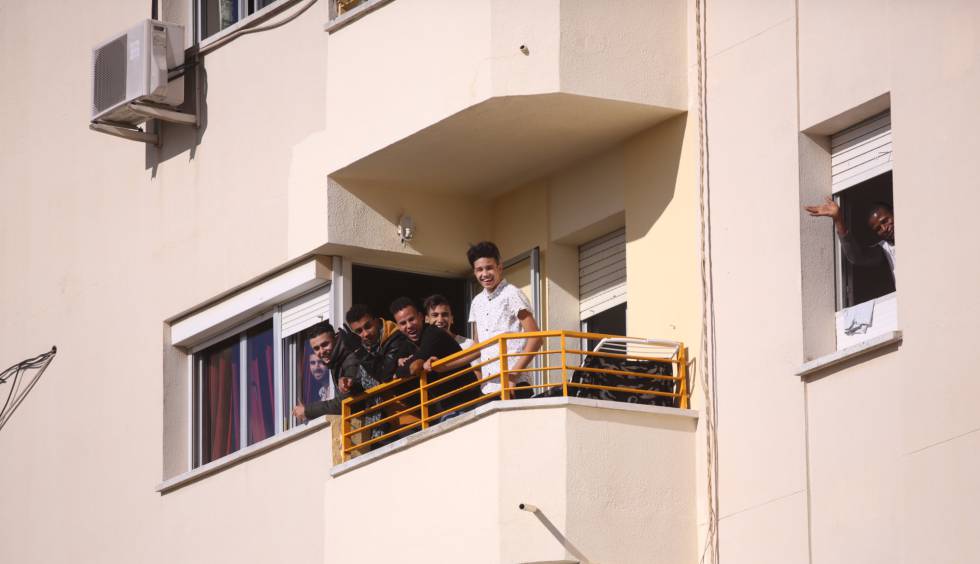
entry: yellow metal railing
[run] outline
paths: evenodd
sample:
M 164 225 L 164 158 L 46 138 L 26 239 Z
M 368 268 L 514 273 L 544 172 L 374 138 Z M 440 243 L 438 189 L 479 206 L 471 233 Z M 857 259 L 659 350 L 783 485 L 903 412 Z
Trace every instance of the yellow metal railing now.
M 432 363 L 432 372 L 418 371 L 410 377 L 393 379 L 342 401 L 341 425 L 343 460 L 348 459 L 375 445 L 419 429 L 425 429 L 450 413 L 466 410 L 488 401 L 509 399 L 515 390 L 532 390 L 551 389 L 553 397 L 575 395 L 581 390 L 616 392 L 664 397 L 675 407 L 687 408 L 689 404 L 687 349 L 679 342 L 648 340 L 611 335 L 570 331 L 540 331 L 523 333 L 504 334 Z M 657 374 L 592 366 L 586 366 L 588 358 L 603 358 L 623 361 L 670 363 L 672 374 Z M 668 382 L 669 391 L 580 381 L 589 375 L 628 377 L 637 382 L 652 379 Z M 500 390 L 465 401 L 450 408 L 439 411 L 439 403 L 492 380 L 501 383 Z M 467 364 L 448 374 L 439 373 L 438 369 L 485 350 L 497 350 L 495 357 Z M 543 349 L 533 352 L 509 352 L 508 342 L 538 337 L 544 340 Z M 432 390 L 462 377 L 472 372 L 478 377 L 474 380 L 432 398 Z M 537 373 L 545 383 L 517 387 L 510 383 L 512 375 Z M 509 359 L 523 356 L 541 358 L 541 367 L 511 368 Z M 485 376 L 477 370 L 501 360 L 499 372 Z M 601 344 L 591 351 L 584 346 L 572 346 L 590 340 Z M 558 340 L 556 349 L 548 349 L 548 340 Z M 557 363 L 550 363 L 557 356 Z

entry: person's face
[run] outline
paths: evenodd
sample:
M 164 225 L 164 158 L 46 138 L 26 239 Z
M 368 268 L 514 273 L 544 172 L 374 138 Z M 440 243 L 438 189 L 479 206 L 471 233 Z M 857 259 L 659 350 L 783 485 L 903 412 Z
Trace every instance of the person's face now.
M 499 262 L 492 258 L 480 258 L 474 262 L 473 267 L 474 275 L 483 288 L 490 290 L 495 289 L 502 279 L 502 267 Z
M 360 319 L 350 324 L 351 331 L 360 337 L 364 344 L 370 346 L 377 342 L 379 335 L 379 328 L 375 318 L 371 315 L 367 314 Z
M 395 313 L 394 318 L 396 324 L 399 330 L 407 336 L 412 342 L 417 342 L 421 339 L 422 323 L 422 317 L 419 311 L 413 306 L 408 306 Z
M 331 354 L 335 344 L 335 336 L 330 333 L 322 333 L 313 337 L 308 341 L 313 351 L 325 365 L 329 363 Z
M 452 326 L 454 319 L 449 304 L 440 304 L 429 309 L 426 318 L 426 322 L 435 326 L 451 334 L 452 334 Z
M 311 375 L 317 380 L 322 380 L 327 371 L 327 365 L 315 352 L 309 356 L 309 370 Z
M 872 212 L 868 220 L 868 225 L 877 236 L 881 240 L 887 241 L 894 244 L 894 215 L 889 211 L 883 208 L 878 208 Z

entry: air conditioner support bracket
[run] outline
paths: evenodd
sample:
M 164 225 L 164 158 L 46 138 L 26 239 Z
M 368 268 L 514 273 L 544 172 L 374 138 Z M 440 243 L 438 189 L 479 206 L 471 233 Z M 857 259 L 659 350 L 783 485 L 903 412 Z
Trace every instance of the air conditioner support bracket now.
M 163 121 L 185 125 L 198 126 L 197 114 L 191 114 L 136 102 L 132 102 L 127 105 L 130 110 L 140 115 L 153 119 L 158 119 Z
M 159 135 L 153 133 L 149 133 L 138 129 L 103 123 L 90 123 L 89 127 L 91 130 L 123 138 L 142 142 L 154 145 L 159 145 Z

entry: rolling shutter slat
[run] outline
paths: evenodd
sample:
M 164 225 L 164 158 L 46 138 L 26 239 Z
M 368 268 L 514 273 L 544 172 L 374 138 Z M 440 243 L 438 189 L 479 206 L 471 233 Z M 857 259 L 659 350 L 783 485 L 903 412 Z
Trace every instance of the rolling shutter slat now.
M 286 337 L 304 330 L 322 321 L 329 319 L 331 310 L 331 301 L 330 284 L 327 284 L 285 305 L 282 310 L 282 338 Z
M 621 229 L 580 246 L 580 274 L 579 278 L 580 312 L 580 319 L 584 320 L 618 305 L 626 302 L 626 272 L 625 229 Z
M 832 136 L 831 141 L 831 158 L 832 192 L 836 193 L 892 169 L 892 137 L 890 121 L 890 113 L 886 112 Z

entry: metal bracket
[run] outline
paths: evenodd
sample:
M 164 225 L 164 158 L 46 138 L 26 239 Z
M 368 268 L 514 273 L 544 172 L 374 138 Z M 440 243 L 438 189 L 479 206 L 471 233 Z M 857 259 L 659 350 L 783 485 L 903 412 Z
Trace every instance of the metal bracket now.
M 185 125 L 198 126 L 198 121 L 197 114 L 191 114 L 165 108 L 145 104 L 137 102 L 132 102 L 127 105 L 130 110 L 138 114 L 151 119 L 158 119 L 163 121 Z
M 89 127 L 91 130 L 131 140 L 139 141 L 145 143 L 159 146 L 159 135 L 153 133 L 149 133 L 139 129 L 104 123 L 97 123 L 90 123 Z

